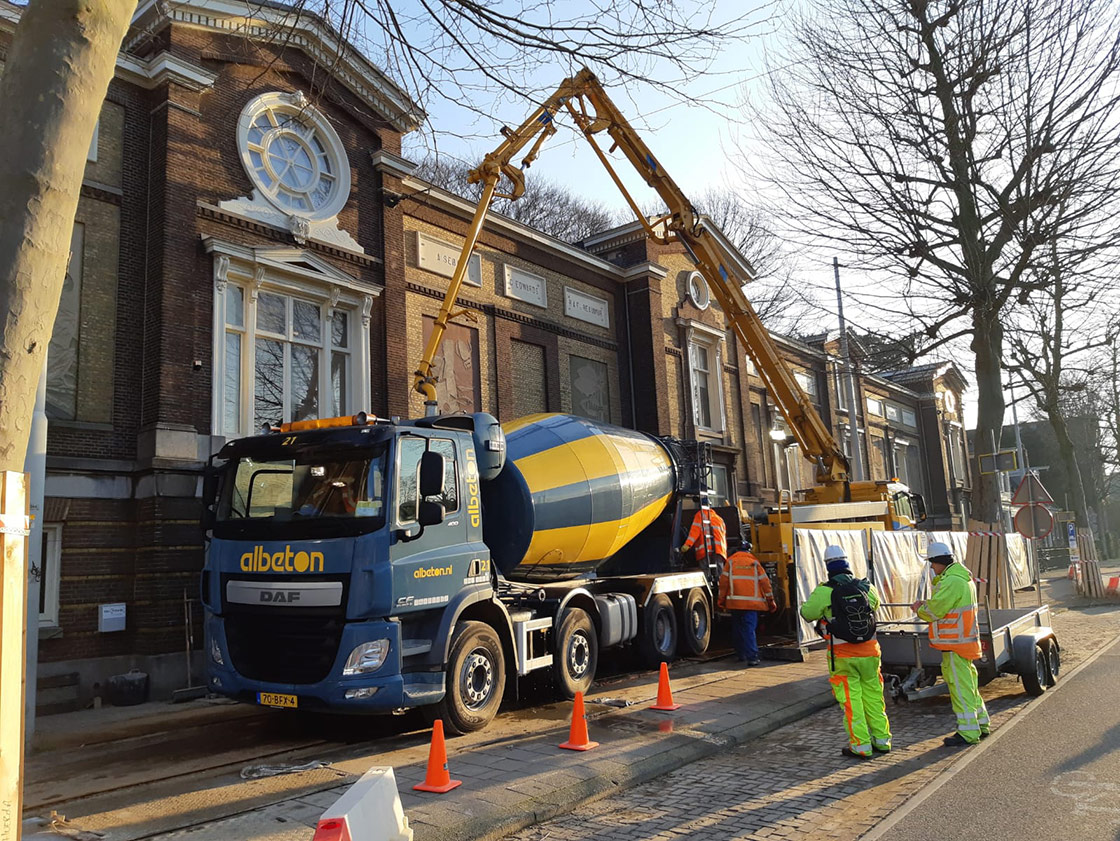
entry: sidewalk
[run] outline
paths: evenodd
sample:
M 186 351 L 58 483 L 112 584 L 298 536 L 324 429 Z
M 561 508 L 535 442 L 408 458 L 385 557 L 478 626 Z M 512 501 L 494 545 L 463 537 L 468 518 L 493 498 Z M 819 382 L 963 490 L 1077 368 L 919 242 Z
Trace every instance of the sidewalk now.
M 411 791 L 424 777 L 428 751 L 427 737 L 397 740 L 412 743 L 373 755 L 356 748 L 326 768 L 247 781 L 232 774 L 204 782 L 202 789 L 160 796 L 157 790 L 147 802 L 84 815 L 71 808 L 62 809 L 76 828 L 104 833 L 107 841 L 185 838 L 201 841 L 235 838 L 259 841 L 309 841 L 320 813 L 372 765 L 393 766 L 404 809 L 418 841 L 479 841 L 493 839 L 568 811 L 579 804 L 633 786 L 755 738 L 834 703 L 826 681 L 823 654 L 815 653 L 804 663 L 771 663 L 749 670 L 724 660 L 682 663 L 671 669 L 674 699 L 684 705 L 672 714 L 648 710 L 656 695 L 656 673 L 646 673 L 621 685 L 598 686 L 587 699 L 590 736 L 601 746 L 583 753 L 560 750 L 557 745 L 567 739 L 571 702 L 550 704 L 504 714 L 499 719 L 504 727 L 447 740 L 449 772 L 464 785 L 442 796 Z M 632 702 L 622 709 L 606 703 Z
M 36 716 L 35 731 L 31 745 L 31 753 L 61 750 L 155 735 L 186 727 L 201 726 L 212 723 L 260 716 L 260 709 L 223 698 L 214 697 L 198 699 L 180 703 L 152 702 L 131 706 L 106 706 L 47 716 Z

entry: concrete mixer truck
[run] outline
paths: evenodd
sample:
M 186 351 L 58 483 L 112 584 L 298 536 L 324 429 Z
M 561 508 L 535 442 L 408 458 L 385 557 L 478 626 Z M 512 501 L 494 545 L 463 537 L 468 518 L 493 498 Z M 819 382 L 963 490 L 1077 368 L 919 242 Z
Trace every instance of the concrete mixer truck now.
M 601 649 L 629 643 L 649 666 L 682 651 L 699 655 L 708 646 L 712 611 L 711 571 L 683 568 L 671 549 L 682 500 L 701 494 L 706 467 L 703 447 L 565 415 L 533 415 L 502 426 L 488 413 L 393 421 L 364 416 L 287 424 L 270 434 L 230 442 L 214 457 L 207 481 L 209 550 L 202 578 L 210 690 L 269 706 L 386 713 L 423 705 L 456 734 L 481 729 L 494 717 L 510 677 L 548 668 L 561 692 L 568 697 L 591 686 Z
M 797 513 L 778 511 L 766 522 L 753 524 L 756 554 L 774 565 L 780 585 L 788 576 L 793 523 L 860 519 L 885 529 L 911 526 L 915 502 L 905 489 L 880 482 L 850 482 L 847 459 L 793 376 L 741 289 L 753 270 L 716 225 L 695 210 L 586 69 L 565 83 L 468 176 L 483 186 L 482 197 L 413 383 L 426 401 L 427 417 L 400 421 L 359 416 L 283 424 L 259 436 L 228 442 L 212 460 L 204 488 L 208 552 L 202 578 L 209 688 L 225 695 L 277 707 L 383 713 L 421 706 L 458 734 L 483 728 L 495 715 L 510 677 L 548 669 L 565 696 L 589 688 L 601 649 L 630 644 L 649 666 L 680 651 L 699 654 L 708 646 L 712 614 L 713 569 L 685 568 L 675 552 L 683 502 L 702 498 L 707 476 L 705 445 L 648 435 L 566 415 L 534 415 L 501 425 L 488 414 L 435 415 L 437 385 L 433 363 L 448 324 L 462 313 L 454 304 L 491 201 L 499 195 L 515 199 L 524 192 L 524 174 L 563 110 L 569 114 L 610 173 L 652 239 L 684 244 L 806 455 L 817 467 L 817 485 Z M 593 136 L 604 131 L 668 205 L 662 218 L 649 220 L 625 190 Z M 511 160 L 532 143 L 519 168 Z

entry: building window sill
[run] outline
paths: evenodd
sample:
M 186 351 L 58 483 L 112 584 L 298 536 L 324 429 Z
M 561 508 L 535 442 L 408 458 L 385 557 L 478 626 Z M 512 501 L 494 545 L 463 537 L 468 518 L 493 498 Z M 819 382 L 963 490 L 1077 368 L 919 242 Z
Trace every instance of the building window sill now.
M 40 641 L 44 640 L 62 638 L 63 636 L 63 629 L 57 625 L 40 625 L 38 631 L 38 636 Z

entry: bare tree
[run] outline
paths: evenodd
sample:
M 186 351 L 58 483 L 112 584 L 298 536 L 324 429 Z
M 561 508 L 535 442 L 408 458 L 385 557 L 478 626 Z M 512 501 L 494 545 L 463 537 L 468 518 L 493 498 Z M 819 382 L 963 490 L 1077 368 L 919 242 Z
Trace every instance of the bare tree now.
M 836 0 L 808 8 L 796 23 L 786 67 L 772 76 L 773 112 L 760 122 L 776 158 L 768 172 L 786 199 L 787 221 L 804 239 L 832 245 L 891 280 L 887 308 L 900 309 L 933 340 L 923 350 L 969 336 L 979 394 L 978 441 L 1001 433 L 1004 405 L 1001 382 L 1005 314 L 1027 294 L 1052 282 L 1037 266 L 1045 262 L 1047 242 L 1069 240 L 1092 252 L 1102 245 L 1091 236 L 1117 236 L 1100 227 L 1120 195 L 1120 137 L 1116 128 L 1120 102 L 1120 11 L 1111 0 Z M 993 477 L 981 475 L 974 507 L 980 518 L 995 520 L 999 490 Z
M 758 203 L 749 201 L 735 189 L 724 187 L 709 189 L 692 199 L 695 207 L 714 221 L 750 262 L 756 273 L 755 279 L 744 289 L 764 324 L 774 331 L 792 335 L 802 332 L 813 306 L 798 283 L 797 265 L 785 242 L 775 231 L 767 214 Z
M 516 201 L 498 197 L 492 204 L 493 212 L 499 213 L 563 241 L 571 243 L 608 229 L 616 223 L 615 215 L 604 204 L 584 200 L 571 190 L 547 180 L 527 177 L 525 193 Z M 416 175 L 426 181 L 477 203 L 482 197 L 481 183 L 469 184 L 466 177 L 471 167 L 464 163 L 453 162 L 446 156 L 430 156 L 421 161 Z
M 720 4 L 717 0 L 676 0 L 651 4 L 645 0 L 601 0 L 588 4 L 557 4 L 535 0 L 426 0 L 408 4 L 397 0 L 291 0 L 294 12 L 318 15 L 380 65 L 391 70 L 420 105 L 426 108 L 441 100 L 475 116 L 455 126 L 429 126 L 428 147 L 436 150 L 439 133 L 492 138 L 493 116 L 502 102 L 537 103 L 551 92 L 555 83 L 585 64 L 604 79 L 650 85 L 681 101 L 690 98 L 682 92 L 686 83 L 705 71 L 720 53 L 763 31 L 778 0 L 764 0 L 738 8 Z
M 5 314 L 0 350 L 0 469 L 22 472 L 36 392 L 65 277 L 73 225 L 86 158 L 98 114 L 114 70 L 117 53 L 136 5 L 135 0 L 90 3 L 83 0 L 40 0 L 24 8 L 0 80 L 0 110 L 5 116 L 5 129 L 0 135 L 0 292 L 0 311 Z
M 1053 241 L 1049 247 L 1048 283 L 1032 293 L 1006 331 L 1010 361 L 1007 367 L 1013 379 L 1024 386 L 1053 430 L 1071 490 L 1071 503 L 1080 526 L 1089 527 L 1087 495 L 1069 426 L 1071 405 L 1082 414 L 1086 408 L 1084 401 L 1072 397 L 1085 391 L 1090 379 L 1089 364 L 1093 350 L 1108 345 L 1115 323 L 1107 317 L 1108 307 L 1104 305 L 1111 281 L 1091 273 L 1075 248 L 1072 256 Z

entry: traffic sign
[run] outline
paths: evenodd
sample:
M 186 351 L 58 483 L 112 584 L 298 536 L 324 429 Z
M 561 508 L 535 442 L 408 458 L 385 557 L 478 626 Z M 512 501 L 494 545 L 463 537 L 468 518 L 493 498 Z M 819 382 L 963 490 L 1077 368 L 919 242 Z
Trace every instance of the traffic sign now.
M 1054 500 L 1042 485 L 1035 473 L 1029 473 L 1024 476 L 1011 500 L 1011 505 L 1028 505 L 1033 503 L 1046 504 L 1053 504 Z
M 1015 515 L 1014 522 L 1016 530 L 1026 538 L 1036 540 L 1046 537 L 1053 528 L 1054 520 L 1052 513 L 1046 508 L 1038 504 L 1030 504 L 1022 507 Z
M 985 474 L 993 474 L 1001 472 L 1010 472 L 1017 469 L 1017 450 L 1004 450 L 996 452 L 978 455 L 980 473 Z

